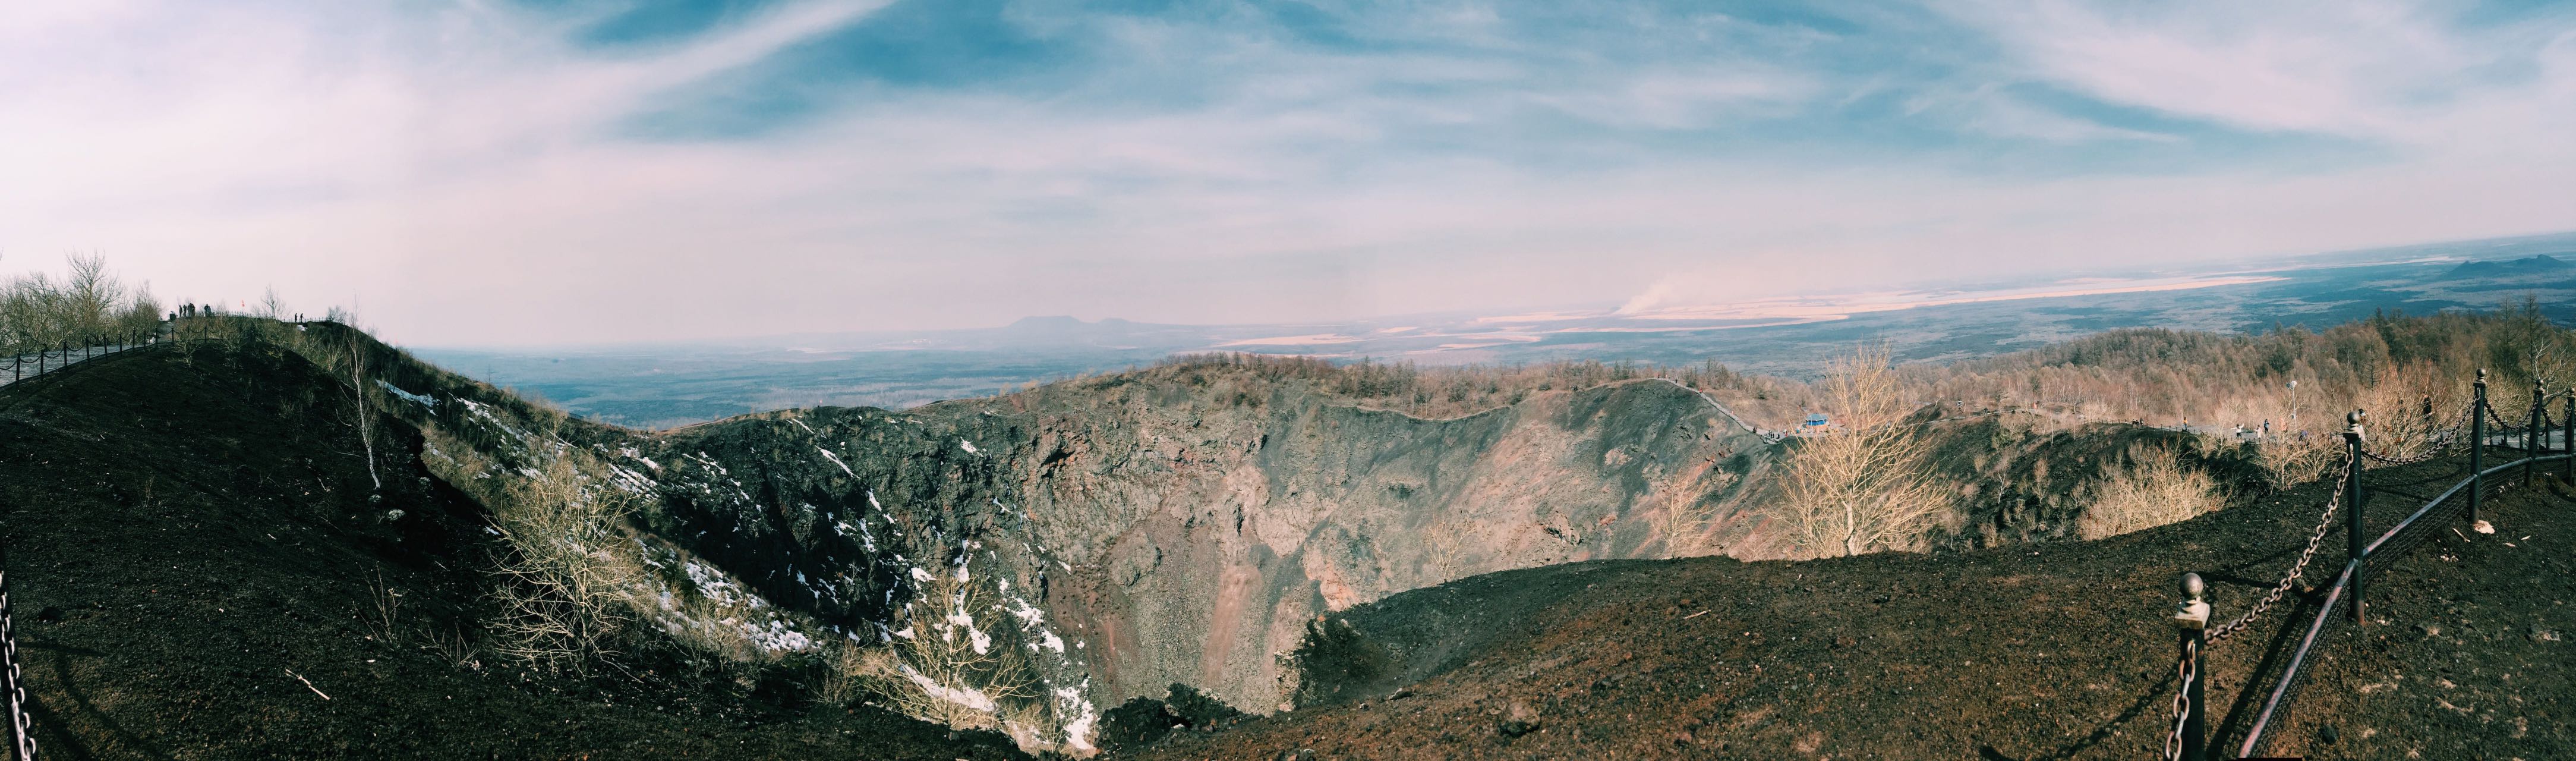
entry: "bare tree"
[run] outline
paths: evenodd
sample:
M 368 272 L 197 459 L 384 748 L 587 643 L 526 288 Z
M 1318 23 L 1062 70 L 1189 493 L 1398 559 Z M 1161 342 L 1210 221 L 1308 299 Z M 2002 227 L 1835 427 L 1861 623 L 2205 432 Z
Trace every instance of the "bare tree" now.
M 1935 520 L 1951 508 L 1950 493 L 1931 475 L 1929 445 L 1900 421 L 1909 410 L 1902 397 L 1902 381 L 1889 365 L 1890 349 L 1884 344 L 1862 346 L 1851 356 L 1836 360 L 1825 384 L 1824 403 L 1840 428 L 1826 435 L 1802 440 L 1787 458 L 1783 470 L 1783 493 L 1778 514 L 1801 535 L 1801 543 L 1820 554 L 1856 555 L 1868 552 L 1911 548 Z
M 271 319 L 278 319 L 284 314 L 286 308 L 284 303 L 273 287 L 269 287 L 266 291 L 255 312 L 256 316 Z
M 380 491 L 383 486 L 377 472 L 373 444 L 376 434 L 372 411 L 368 405 L 367 382 L 367 340 L 364 333 L 354 328 L 347 328 L 342 331 L 345 335 L 345 345 L 347 350 L 351 392 L 355 411 L 355 427 L 363 447 L 369 473 L 375 489 Z
M 124 296 L 124 285 L 107 271 L 104 258 L 96 255 L 84 256 L 74 255 L 69 258 L 70 274 L 63 292 L 70 310 L 68 330 L 81 340 L 87 341 L 104 332 L 114 316 L 115 309 Z

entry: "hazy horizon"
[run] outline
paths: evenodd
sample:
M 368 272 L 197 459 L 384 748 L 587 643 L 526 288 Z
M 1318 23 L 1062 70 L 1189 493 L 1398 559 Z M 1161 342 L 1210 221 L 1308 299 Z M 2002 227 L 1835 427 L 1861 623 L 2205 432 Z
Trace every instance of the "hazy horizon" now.
M 1119 314 L 1024 314 L 984 323 L 939 328 L 818 330 L 714 336 L 675 340 L 573 341 L 545 344 L 423 344 L 422 348 L 471 352 L 608 351 L 692 346 L 739 347 L 774 344 L 782 348 L 797 340 L 877 336 L 896 337 L 1006 330 L 1049 321 L 1071 320 L 1087 327 L 1123 323 L 1141 327 L 1258 330 L 1305 328 L 1340 329 L 1421 321 L 1506 322 L 1519 315 L 1545 315 L 1539 322 L 1583 317 L 1620 318 L 1685 327 L 1741 315 L 1708 315 L 1709 320 L 1692 320 L 1703 313 L 1752 311 L 1784 302 L 1832 317 L 1961 302 L 2021 301 L 2130 292 L 2155 292 L 2248 284 L 2271 278 L 2231 277 L 2276 273 L 2311 267 L 2346 267 L 2411 260 L 2466 261 L 2480 258 L 2483 250 L 2505 246 L 2493 256 L 2508 258 L 2576 252 L 2576 231 L 2240 259 L 2193 269 L 2174 268 L 2153 272 L 2105 270 L 2061 272 L 2060 277 L 1948 278 L 1893 284 L 1875 291 L 1765 293 L 1738 301 L 1692 300 L 1660 303 L 1652 290 L 1621 301 L 1513 305 L 1493 308 L 1350 316 L 1344 319 L 1281 323 L 1203 323 L 1142 321 Z M 1219 347 L 1260 353 L 1267 341 L 1241 340 Z
M 390 339 L 420 346 L 556 345 L 991 326 L 1050 313 L 1199 325 L 1341 322 L 1390 315 L 1608 304 L 1704 305 L 1777 294 L 1869 291 L 1928 281 L 2039 278 L 2576 229 L 2576 8 L 2550 4 L 2387 2 L 2280 7 L 2208 2 L 2145 6 L 2032 0 L 1876 1 L 1820 10 L 1786 3 L 1097 4 L 1056 0 L 628 3 L 615 0 L 315 4 L 119 1 L 24 7 L 0 17 L 1 271 L 56 270 L 64 253 L 98 253 L 167 299 L 251 301 L 272 285 L 295 312 L 347 305 Z

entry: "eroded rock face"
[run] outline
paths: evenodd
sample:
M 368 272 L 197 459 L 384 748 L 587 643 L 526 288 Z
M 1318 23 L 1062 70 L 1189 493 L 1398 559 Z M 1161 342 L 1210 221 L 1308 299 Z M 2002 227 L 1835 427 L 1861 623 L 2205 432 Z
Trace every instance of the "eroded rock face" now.
M 1284 388 L 1257 405 L 1134 404 L 1112 419 L 1060 414 L 1040 423 L 1030 444 L 1043 454 L 1015 468 L 1032 514 L 1052 523 L 1077 571 L 1072 595 L 1052 608 L 1097 635 L 1094 671 L 1115 692 L 1146 695 L 1174 681 L 1196 684 L 1233 704 L 1267 709 L 1283 696 L 1277 656 L 1295 648 L 1307 619 L 1394 593 L 1496 570 L 1598 558 L 1665 556 L 1677 514 L 1714 514 L 1751 459 L 1734 455 L 1759 439 L 1727 433 L 1703 401 L 1663 384 L 1629 384 L 1579 392 L 1540 395 L 1516 405 L 1458 419 L 1430 420 L 1336 405 Z
M 732 572 L 776 604 L 810 612 L 845 636 L 880 637 L 869 628 L 908 600 L 910 578 L 970 559 L 1045 613 L 1045 628 L 1022 636 L 1064 641 L 1050 680 L 1104 706 L 1189 683 L 1233 705 L 1266 712 L 1291 692 L 1278 657 L 1294 648 L 1313 617 L 1402 591 L 1492 571 L 1590 559 L 1656 557 L 1762 546 L 1761 531 L 1736 510 L 1764 445 L 1694 393 L 1657 381 L 1535 394 L 1511 406 L 1456 419 L 1432 420 L 1339 404 L 1299 382 L 1237 378 L 1222 393 L 1207 385 L 1083 381 L 1012 397 L 937 405 L 908 412 L 825 408 L 728 420 L 645 441 L 638 456 L 652 460 L 661 503 L 647 518 L 650 529 Z M 942 537 L 927 550 L 912 540 L 922 531 Z
M 833 408 L 763 413 L 656 435 L 545 419 L 494 389 L 388 358 L 389 410 L 437 431 L 438 445 L 478 451 L 441 474 L 463 486 L 538 477 L 530 467 L 578 448 L 605 464 L 604 482 L 640 501 L 634 518 L 646 563 L 670 575 L 677 592 L 722 600 L 729 610 L 688 623 L 756 628 L 758 648 L 811 650 L 826 641 L 888 646 L 924 615 L 953 618 L 967 577 L 979 591 L 967 621 L 936 628 L 986 649 L 1024 653 L 1039 682 L 1023 692 L 1049 704 L 1048 731 L 1078 739 L 1107 707 L 1185 683 L 1245 710 L 1272 711 L 1298 689 L 1280 656 L 1297 648 L 1316 617 L 1401 592 L 1497 571 L 1577 561 L 1715 554 L 1758 560 L 1799 554 L 1761 515 L 1769 464 L 1791 445 L 1767 444 L 1699 393 L 1657 379 L 1534 393 L 1478 414 L 1436 420 L 1351 405 L 1311 379 L 1222 364 L 1160 368 L 903 411 Z M 2064 513 L 2015 496 L 2064 492 L 2041 461 L 2091 463 L 2130 436 L 2054 436 L 2005 447 L 1994 429 L 1940 425 L 1943 469 L 1961 481 L 1967 508 L 1940 546 L 2042 538 Z
M 1354 406 L 1308 378 L 1221 363 L 1173 366 L 904 411 L 834 408 L 762 413 L 655 435 L 564 420 L 490 388 L 381 351 L 385 410 L 431 432 L 423 457 L 441 477 L 484 499 L 579 451 L 598 487 L 634 497 L 637 551 L 679 597 L 715 601 L 694 614 L 665 594 L 649 616 L 670 626 L 734 627 L 769 658 L 841 641 L 891 650 L 922 632 L 1025 658 L 1036 683 L 1012 686 L 1020 702 L 1044 705 L 1027 746 L 1083 751 L 1105 708 L 1186 683 L 1239 708 L 1268 712 L 1299 692 L 1283 662 L 1319 616 L 1411 590 L 1491 572 L 1570 562 L 1722 553 L 1746 560 L 1794 556 L 1799 550 L 1760 517 L 1770 463 L 1793 445 L 1767 444 L 1705 396 L 1653 379 L 1530 394 L 1478 414 L 1435 420 Z M 1961 485 L 1964 511 L 1935 546 L 2043 539 L 2063 519 L 2062 480 L 2148 432 L 2003 438 L 2002 428 L 1938 425 L 1941 469 Z M 923 686 L 963 705 L 995 705 L 970 679 Z
M 1267 712 L 1300 690 L 1282 661 L 1320 616 L 1410 590 L 1499 571 L 1570 562 L 1717 554 L 1756 560 L 1799 555 L 1787 532 L 1764 525 L 1765 471 L 1791 444 L 1768 444 L 1706 396 L 1652 378 L 1527 395 L 1474 415 L 1436 420 L 1354 406 L 1319 384 L 1332 375 L 1219 363 L 1186 363 L 907 411 L 825 408 L 757 414 L 658 434 L 580 423 L 374 343 L 286 340 L 327 369 L 348 345 L 371 347 L 378 409 L 424 431 L 422 459 L 434 474 L 488 505 L 517 486 L 577 477 L 584 491 L 634 501 L 632 550 L 656 578 L 638 616 L 674 631 L 727 633 L 721 646 L 761 659 L 825 653 L 824 642 L 855 642 L 879 656 L 931 635 L 960 649 L 1022 657 L 1030 682 L 999 685 L 902 673 L 937 699 L 980 709 L 1031 747 L 1085 753 L 1106 707 L 1185 683 L 1237 707 Z M 2071 494 L 2113 453 L 2138 444 L 2180 445 L 2168 435 L 2116 426 L 2034 436 L 1965 419 L 1936 427 L 1937 466 L 1962 489 L 1959 519 L 1931 538 L 1935 548 L 2034 540 L 2062 534 Z M 2197 464 L 2247 473 L 2242 452 L 2194 450 Z M 547 473 L 577 459 L 577 476 Z

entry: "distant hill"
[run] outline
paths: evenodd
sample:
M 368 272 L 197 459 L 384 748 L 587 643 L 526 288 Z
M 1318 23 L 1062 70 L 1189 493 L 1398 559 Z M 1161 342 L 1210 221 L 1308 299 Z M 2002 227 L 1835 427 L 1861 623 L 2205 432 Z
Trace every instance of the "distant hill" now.
M 2466 279 L 2507 277 L 2564 272 L 2571 269 L 2576 269 L 2576 265 L 2546 254 L 2521 259 L 2498 261 L 2473 261 L 2462 264 L 2445 273 L 2445 279 Z

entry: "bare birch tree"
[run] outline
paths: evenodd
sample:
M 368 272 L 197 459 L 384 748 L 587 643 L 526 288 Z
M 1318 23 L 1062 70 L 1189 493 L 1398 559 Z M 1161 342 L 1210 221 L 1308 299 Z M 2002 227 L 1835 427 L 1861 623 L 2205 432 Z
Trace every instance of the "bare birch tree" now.
M 1951 508 L 1950 494 L 1931 473 L 1929 445 L 1900 423 L 1909 409 L 1902 396 L 1902 381 L 1890 365 L 1890 349 L 1884 344 L 1866 345 L 1833 363 L 1823 400 L 1840 430 L 1799 441 L 1785 460 L 1779 516 L 1799 533 L 1801 544 L 1820 554 L 1856 555 L 1869 552 L 1912 548 L 1932 523 Z
M 354 404 L 355 428 L 362 445 L 371 481 L 376 491 L 381 491 L 382 483 L 377 471 L 373 444 L 376 432 L 366 390 L 367 340 L 362 332 L 352 327 L 342 330 L 345 336 L 350 378 L 350 387 Z

